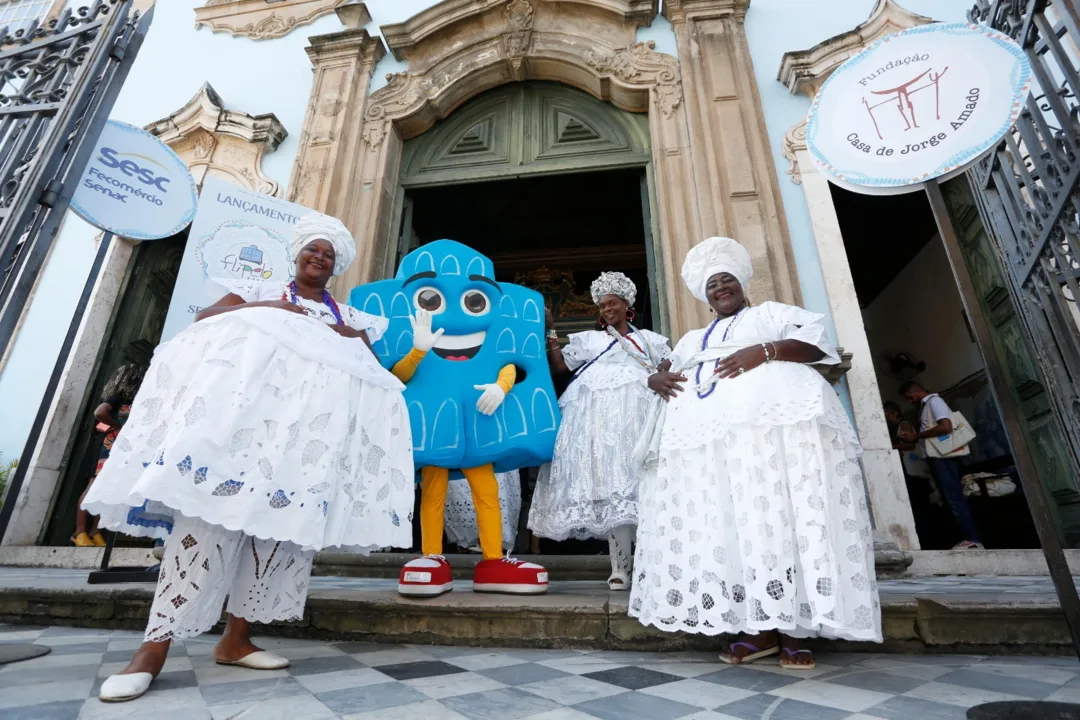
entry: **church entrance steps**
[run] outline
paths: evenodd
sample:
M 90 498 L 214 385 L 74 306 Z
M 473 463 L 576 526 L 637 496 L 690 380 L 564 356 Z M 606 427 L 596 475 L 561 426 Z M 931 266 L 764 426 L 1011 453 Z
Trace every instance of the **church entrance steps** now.
M 501 647 L 569 647 L 638 650 L 716 649 L 720 643 L 714 638 L 663 633 L 646 628 L 627 616 L 628 594 L 610 592 L 602 581 L 555 581 L 547 595 L 525 598 L 471 593 L 467 576 L 460 572 L 456 591 L 427 601 L 399 598 L 391 578 L 314 577 L 305 617 L 298 622 L 271 626 L 261 633 L 295 637 Z M 1069 634 L 1048 577 L 945 577 L 880 581 L 887 650 L 899 652 L 963 652 L 1019 654 L 1069 654 Z M 140 630 L 145 626 L 153 585 L 86 585 L 87 571 L 33 568 L 0 568 L 0 623 L 73 626 Z M 845 650 L 881 651 L 878 646 L 843 643 L 824 643 Z

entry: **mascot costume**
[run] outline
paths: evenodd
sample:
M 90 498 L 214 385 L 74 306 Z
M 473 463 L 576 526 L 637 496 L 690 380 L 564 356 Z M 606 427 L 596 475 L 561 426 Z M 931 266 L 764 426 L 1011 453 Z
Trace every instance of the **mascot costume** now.
M 425 556 L 407 563 L 400 573 L 399 593 L 412 596 L 435 596 L 453 589 L 452 572 L 442 553 L 447 483 L 464 479 L 470 484 L 484 559 L 475 567 L 473 588 L 477 591 L 535 595 L 547 591 L 548 579 L 544 567 L 503 556 L 501 515 L 496 474 L 542 464 L 551 460 L 559 423 L 559 411 L 544 348 L 544 301 L 540 293 L 515 285 L 495 282 L 492 261 L 467 246 L 447 239 L 421 246 L 403 258 L 395 278 L 356 287 L 349 296 L 352 307 L 390 319 L 389 330 L 373 347 L 378 359 L 407 386 L 404 392 L 413 431 L 415 465 L 420 468 L 422 552 Z

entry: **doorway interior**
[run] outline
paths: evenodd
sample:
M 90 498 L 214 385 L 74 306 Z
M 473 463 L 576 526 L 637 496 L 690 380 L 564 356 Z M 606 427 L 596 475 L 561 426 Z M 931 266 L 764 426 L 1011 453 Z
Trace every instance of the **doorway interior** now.
M 638 289 L 634 324 L 643 329 L 658 327 L 655 284 L 648 241 L 649 210 L 646 178 L 644 168 L 627 168 L 416 188 L 405 191 L 403 221 L 403 253 L 439 239 L 453 239 L 476 249 L 492 259 L 497 281 L 527 286 L 541 293 L 553 313 L 560 336 L 596 328 L 596 309 L 591 300 L 589 285 L 603 271 L 620 271 L 632 279 Z M 521 470 L 522 505 L 515 551 L 521 553 L 566 554 L 598 554 L 605 551 L 608 543 L 595 540 L 555 542 L 531 536 L 525 524 L 538 468 Z
M 921 192 L 890 196 L 859 195 L 830 184 L 883 401 L 898 403 L 906 419 L 918 427 L 918 410 L 900 396 L 900 387 L 908 380 L 916 380 L 930 392 L 938 392 L 951 408 L 965 415 L 978 436 L 971 444 L 971 454 L 961 460 L 966 498 L 987 549 L 1038 548 L 1039 544 L 1019 480 L 1002 418 L 991 388 L 983 358 L 958 289 L 926 195 Z M 906 482 L 921 547 L 925 550 L 946 550 L 962 539 L 956 521 L 925 467 L 913 452 L 901 451 Z
M 474 97 L 422 135 L 406 142 L 396 206 L 397 247 L 383 254 L 386 272 L 394 271 L 401 256 L 428 242 L 448 238 L 470 246 L 492 258 L 497 281 L 520 284 L 540 292 L 553 312 L 559 336 L 596 328 L 597 312 L 589 292 L 590 283 L 603 271 L 622 271 L 638 285 L 634 325 L 663 332 L 665 321 L 654 244 L 648 117 L 626 113 L 579 90 L 547 81 L 509 84 Z M 537 468 L 521 471 L 522 505 L 515 551 L 551 554 L 590 554 L 606 552 L 607 541 L 569 541 L 557 543 L 532 537 L 525 526 Z

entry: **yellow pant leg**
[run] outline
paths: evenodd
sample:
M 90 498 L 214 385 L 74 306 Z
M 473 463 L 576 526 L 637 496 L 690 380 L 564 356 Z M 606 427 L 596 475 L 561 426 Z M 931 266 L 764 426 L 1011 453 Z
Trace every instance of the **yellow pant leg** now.
M 446 496 L 448 487 L 449 473 L 448 469 L 433 467 L 423 467 L 421 471 L 422 486 L 420 515 L 421 527 L 422 552 L 426 555 L 441 555 L 443 551 L 444 516 Z
M 502 523 L 498 484 L 492 465 L 488 464 L 483 466 L 461 470 L 470 484 L 478 525 L 481 548 L 485 559 L 502 558 Z

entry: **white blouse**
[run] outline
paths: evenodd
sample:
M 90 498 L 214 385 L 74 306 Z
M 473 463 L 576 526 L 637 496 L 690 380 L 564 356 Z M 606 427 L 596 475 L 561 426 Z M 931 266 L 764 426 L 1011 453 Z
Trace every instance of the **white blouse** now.
M 618 387 L 631 382 L 644 382 L 654 370 L 647 368 L 648 364 L 657 365 L 671 354 L 667 338 L 654 332 L 634 328 L 629 335 L 639 347 L 628 341 L 623 345 L 605 331 L 589 331 L 571 335 L 569 342 L 562 352 L 568 369 L 581 372 L 575 383 L 584 383 L 592 389 L 598 389 Z
M 286 299 L 290 299 L 289 284 L 255 281 L 236 281 L 215 279 L 211 281 L 217 288 L 240 297 L 246 302 L 254 302 Z M 363 312 L 345 304 L 337 303 L 344 323 L 355 331 L 366 331 L 369 341 L 373 343 L 382 338 L 388 327 L 388 319 Z M 329 306 L 322 302 L 307 299 L 297 295 L 297 304 L 308 311 L 308 315 L 328 325 L 335 325 L 337 320 Z

